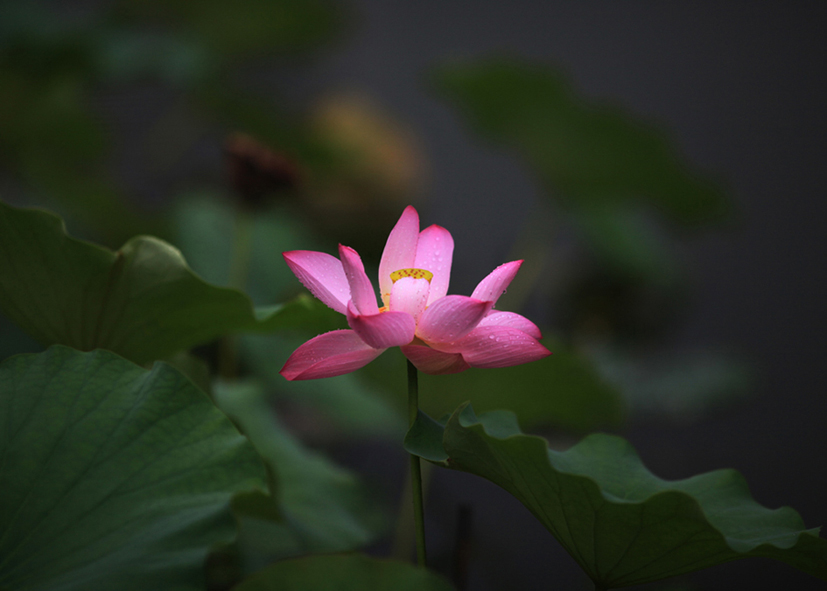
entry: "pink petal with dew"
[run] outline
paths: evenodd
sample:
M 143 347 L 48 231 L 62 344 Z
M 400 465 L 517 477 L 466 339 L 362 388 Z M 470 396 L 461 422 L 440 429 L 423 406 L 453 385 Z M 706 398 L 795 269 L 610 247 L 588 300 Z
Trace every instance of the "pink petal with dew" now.
M 482 300 L 496 302 L 505 291 L 513 279 L 520 267 L 523 261 L 519 260 L 500 265 L 480 282 L 472 293 L 471 297 Z
M 474 329 L 491 308 L 492 303 L 479 300 L 459 295 L 450 295 L 437 300 L 426 309 L 420 317 L 417 328 L 417 334 L 421 339 L 430 343 L 450 343 L 460 339 Z
M 359 315 L 351 301 L 348 306 L 347 320 L 349 325 L 365 343 L 375 348 L 385 348 L 408 344 L 413 340 L 416 328 L 416 322 L 410 314 L 401 311 L 395 312 L 391 311 L 372 315 Z
M 532 337 L 539 340 L 542 336 L 541 332 L 535 324 L 526 318 L 516 313 L 510 312 L 492 310 L 487 316 L 480 321 L 477 327 L 488 326 L 504 326 L 520 330 Z
M 359 314 L 372 315 L 378 313 L 378 308 L 375 291 L 366 274 L 360 257 L 354 249 L 340 244 L 339 251 L 345 275 L 349 284 L 351 298 Z
M 304 343 L 290 356 L 279 373 L 288 380 L 297 380 L 316 379 L 336 376 L 352 372 L 362 367 L 381 354 L 385 350 L 370 347 L 353 330 L 336 330 L 318 336 Z
M 419 279 L 411 277 L 404 277 L 397 280 L 393 285 L 388 304 L 390 311 L 396 311 L 405 312 L 409 314 L 417 321 L 427 305 L 428 296 L 431 285 L 427 279 Z
M 479 326 L 456 344 L 462 347 L 462 356 L 471 367 L 484 368 L 496 368 L 513 366 L 537 360 L 552 354 L 538 341 L 521 330 L 504 326 Z
M 388 305 L 386 298 L 391 292 L 393 283 L 389 275 L 398 269 L 413 268 L 414 264 L 419 236 L 419 217 L 415 208 L 408 206 L 403 212 L 400 218 L 390 233 L 379 264 L 379 288 L 384 304 Z
M 433 375 L 458 373 L 471 368 L 464 360 L 460 354 L 445 353 L 426 346 L 418 345 L 407 345 L 400 348 L 402 352 L 413 364 L 416 368 L 424 373 Z
M 416 251 L 416 255 L 413 267 L 430 271 L 433 275 L 427 305 L 429 305 L 438 299 L 443 297 L 447 294 L 450 278 L 454 245 L 452 236 L 446 229 L 436 225 L 431 225 L 420 233 Z
M 347 303 L 351 298 L 349 285 L 341 261 L 326 253 L 311 251 L 296 250 L 283 253 L 283 257 L 291 270 L 305 287 L 317 298 L 332 309 L 343 314 L 346 313 Z

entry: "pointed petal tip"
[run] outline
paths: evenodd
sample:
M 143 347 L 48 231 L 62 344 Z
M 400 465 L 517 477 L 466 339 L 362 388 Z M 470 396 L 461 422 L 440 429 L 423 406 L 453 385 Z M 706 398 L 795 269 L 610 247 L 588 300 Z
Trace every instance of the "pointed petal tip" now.
M 517 260 L 502 264 L 497 267 L 479 283 L 472 293 L 471 297 L 496 303 L 499 298 L 505 291 L 518 272 L 523 260 Z
M 315 337 L 300 346 L 289 357 L 279 373 L 289 381 L 316 379 L 339 376 L 359 369 L 381 354 L 385 350 L 369 347 L 353 330 L 335 330 Z
M 339 243 L 338 246 L 338 250 L 340 254 L 341 257 L 343 253 L 347 253 L 349 255 L 354 255 L 358 256 L 358 254 L 356 250 L 351 247 L 347 246 L 343 244 Z
M 366 274 L 361 258 L 356 250 L 340 244 L 339 251 L 344 274 L 349 285 L 350 297 L 358 313 L 369 315 L 378 314 L 378 308 L 375 291 Z
M 381 257 L 379 267 L 379 285 L 381 294 L 390 294 L 392 286 L 391 273 L 399 269 L 410 268 L 414 266 L 419 235 L 419 218 L 418 213 L 414 207 L 409 205 L 403 211 L 399 219 L 390 232 Z
M 418 212 L 414 206 L 408 204 L 404 209 L 394 227 L 395 230 L 400 225 L 409 227 L 414 224 L 418 233 L 419 227 L 419 216 Z
M 318 299 L 333 310 L 342 313 L 346 313 L 346 306 L 350 298 L 350 290 L 341 261 L 335 257 L 326 253 L 305 250 L 283 251 L 283 257 L 287 265 L 305 287 Z
M 447 295 L 450 279 L 454 247 L 454 241 L 449 231 L 442 227 L 434 224 L 420 232 L 415 256 L 414 267 L 428 270 L 433 274 L 427 304 L 430 305 L 439 299 Z
M 296 374 L 292 373 L 293 372 L 286 371 L 286 364 L 278 373 L 283 376 L 286 380 L 290 381 L 294 381 L 296 378 Z

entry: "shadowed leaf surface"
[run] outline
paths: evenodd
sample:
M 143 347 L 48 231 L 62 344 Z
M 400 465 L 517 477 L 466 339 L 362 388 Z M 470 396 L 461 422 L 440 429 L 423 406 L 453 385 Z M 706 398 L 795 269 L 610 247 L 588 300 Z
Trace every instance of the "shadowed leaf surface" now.
M 635 120 L 617 108 L 589 104 L 575 93 L 567 79 L 551 67 L 516 60 L 493 59 L 484 61 L 446 65 L 436 71 L 434 78 L 438 91 L 451 100 L 473 128 L 483 136 L 518 151 L 545 182 L 553 195 L 569 206 L 592 208 L 598 204 L 621 203 L 642 200 L 678 221 L 690 223 L 717 217 L 728 209 L 728 203 L 721 190 L 706 180 L 691 174 L 681 161 L 675 149 L 658 129 Z
M 264 469 L 260 458 L 250 444 L 200 390 L 170 366 L 159 363 L 149 372 L 107 351 L 83 353 L 58 345 L 42 353 L 15 356 L 0 364 L 0 468 L 0 588 L 61 591 L 97 589 L 203 590 L 203 564 L 210 547 L 231 541 L 235 530 L 229 507 L 232 493 L 263 486 Z
M 384 519 L 355 474 L 335 464 L 319 453 L 307 448 L 280 423 L 260 387 L 251 383 L 218 383 L 215 388 L 215 402 L 234 419 L 264 458 L 273 474 L 275 502 L 271 499 L 247 497 L 237 508 L 242 520 L 240 544 L 255 554 L 271 554 L 270 559 L 312 552 L 333 552 L 350 550 L 368 545 L 384 526 Z M 254 547 L 253 539 L 263 539 L 265 547 Z
M 308 296 L 303 296 L 286 304 L 254 309 L 248 297 L 240 291 L 210 285 L 192 272 L 177 249 L 158 238 L 139 236 L 129 241 L 117 252 L 69 237 L 59 217 L 46 211 L 16 208 L 0 202 L 0 306 L 9 318 L 44 345 L 63 344 L 80 350 L 107 349 L 139 364 L 163 358 L 229 333 L 245 331 L 273 331 L 297 326 L 324 329 L 334 313 Z
M 443 466 L 476 474 L 494 482 L 515 496 L 541 521 L 591 578 L 605 589 L 645 583 L 741 558 L 756 556 L 779 560 L 827 581 L 827 540 L 818 536 L 818 529 L 806 530 L 798 513 L 787 507 L 771 511 L 753 501 L 743 477 L 734 470 L 719 470 L 677 481 L 664 481 L 647 470 L 629 443 L 622 438 L 600 434 L 590 435 L 565 452 L 551 451 L 543 438 L 522 434 L 512 413 L 501 411 L 476 416 L 468 404 L 456 409 L 440 436 L 446 459 L 434 455 L 435 439 L 441 434 L 430 425 L 412 431 L 405 443 L 409 452 L 434 459 Z
M 320 591 L 449 591 L 453 587 L 436 573 L 405 563 L 375 558 L 357 554 L 345 555 L 313 556 L 282 561 L 257 573 L 235 587 L 233 591 L 297 591 L 311 589 Z

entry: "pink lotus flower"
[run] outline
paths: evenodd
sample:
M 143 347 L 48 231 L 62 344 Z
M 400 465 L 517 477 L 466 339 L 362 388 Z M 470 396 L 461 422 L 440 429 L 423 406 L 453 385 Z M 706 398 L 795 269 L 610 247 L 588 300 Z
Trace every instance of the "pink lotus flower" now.
M 499 266 L 478 284 L 471 296 L 447 295 L 453 252 L 453 241 L 450 232 L 435 224 L 420 232 L 418 212 L 409 205 L 389 235 L 379 266 L 379 284 L 383 307 L 378 306 L 375 293 L 357 251 L 344 245 L 339 246 L 340 260 L 326 253 L 310 251 L 291 251 L 283 253 L 288 266 L 311 293 L 330 308 L 346 315 L 351 330 L 337 330 L 320 335 L 301 345 L 289 358 L 280 372 L 288 380 L 314 379 L 342 375 L 363 367 L 389 347 L 400 346 L 403 353 L 420 371 L 430 374 L 458 373 L 472 367 L 485 368 L 507 367 L 540 359 L 551 354 L 538 340 L 542 336 L 536 325 L 519 314 L 493 310 L 494 305 L 517 273 L 522 261 L 514 261 Z

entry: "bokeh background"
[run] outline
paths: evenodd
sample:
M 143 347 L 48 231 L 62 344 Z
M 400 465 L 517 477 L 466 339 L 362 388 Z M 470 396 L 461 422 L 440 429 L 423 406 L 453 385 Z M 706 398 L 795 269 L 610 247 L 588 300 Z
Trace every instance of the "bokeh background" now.
M 281 219 L 257 245 L 276 254 L 252 262 L 246 288 L 257 303 L 270 304 L 299 291 L 276 252 L 312 243 L 325 250 L 343 241 L 376 261 L 390 226 L 408 202 L 418 206 L 424 222 L 450 229 L 456 242 L 451 292 L 466 293 L 495 266 L 514 257 L 527 259 L 520 279 L 503 299 L 504 309 L 521 309 L 599 374 L 624 400 L 624 420 L 617 423 L 607 410 L 589 429 L 609 430 L 628 437 L 655 475 L 676 479 L 725 466 L 743 472 L 757 501 L 769 507 L 791 505 L 811 527 L 827 523 L 827 407 L 825 371 L 825 190 L 826 7 L 814 2 L 771 3 L 543 2 L 275 2 L 7 2 L 0 3 L 0 194 L 6 201 L 50 207 L 65 216 L 70 232 L 117 247 L 135 233 L 157 233 L 180 247 L 195 270 L 217 284 L 235 281 L 217 260 L 230 257 L 228 211 L 244 210 L 251 219 Z M 428 498 L 428 526 L 438 567 L 449 573 L 458 515 L 470 516 L 469 589 L 587 589 L 589 581 L 526 510 L 504 492 L 472 476 L 435 471 Z M 313 416 L 282 404 L 283 419 L 308 441 L 392 492 L 403 485 L 404 458 L 394 439 L 329 440 Z M 818 589 L 820 583 L 781 564 L 750 559 L 646 587 L 654 589 Z M 576 138 L 606 137 L 608 150 L 629 151 L 632 193 L 616 200 L 580 188 L 606 172 L 601 153 L 591 155 Z M 573 122 L 566 135 L 547 138 L 546 104 L 553 89 Z M 583 430 L 539 415 L 529 428 L 562 446 Z M 5 322 L 2 356 L 36 347 Z M 636 175 L 650 156 L 651 180 Z M 379 540 L 372 550 L 387 553 L 391 542 Z

